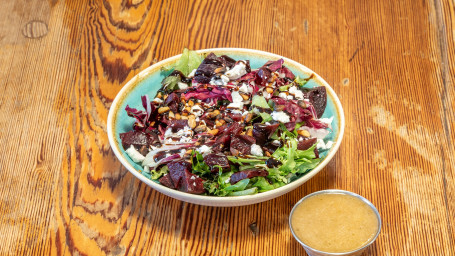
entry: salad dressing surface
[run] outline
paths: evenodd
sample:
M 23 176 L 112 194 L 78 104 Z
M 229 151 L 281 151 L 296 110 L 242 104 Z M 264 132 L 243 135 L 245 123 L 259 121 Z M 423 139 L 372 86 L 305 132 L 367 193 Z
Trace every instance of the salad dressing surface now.
M 369 206 L 359 199 L 353 196 L 341 194 L 317 194 L 306 199 L 296 207 L 293 213 L 291 223 L 295 234 L 305 244 L 317 250 L 328 252 L 346 252 L 353 251 L 365 245 L 373 239 L 378 229 L 378 220 L 376 214 Z

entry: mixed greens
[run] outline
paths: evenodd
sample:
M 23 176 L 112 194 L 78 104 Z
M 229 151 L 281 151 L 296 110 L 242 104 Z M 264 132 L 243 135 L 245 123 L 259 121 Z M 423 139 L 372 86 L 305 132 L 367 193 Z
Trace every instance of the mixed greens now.
M 284 65 L 283 59 L 268 62 L 258 69 L 252 70 L 248 60 L 235 60 L 225 55 L 220 56 L 210 53 L 204 59 L 196 52 L 185 49 L 178 62 L 169 70 L 162 70 L 169 74 L 163 79 L 161 88 L 152 101 L 147 94 L 141 97 L 144 110 L 126 107 L 127 114 L 135 119 L 132 131 L 120 134 L 123 146 L 132 160 L 144 166 L 143 175 L 168 187 L 190 193 L 218 196 L 233 196 L 248 195 L 268 191 L 285 185 L 303 175 L 318 165 L 321 160 L 319 156 L 320 150 L 329 150 L 333 142 L 323 140 L 330 132 L 331 118 L 321 118 L 326 106 L 327 99 L 325 86 L 309 88 L 305 86 L 309 78 L 303 79 L 296 76 Z

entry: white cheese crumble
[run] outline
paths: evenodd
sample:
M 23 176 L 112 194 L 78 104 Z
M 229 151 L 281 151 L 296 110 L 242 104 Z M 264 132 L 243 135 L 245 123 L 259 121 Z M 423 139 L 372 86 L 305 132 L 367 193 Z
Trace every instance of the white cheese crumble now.
M 202 108 L 198 105 L 194 105 L 191 109 L 191 111 L 190 112 L 196 116 L 194 117 L 198 117 L 201 116 L 204 112 Z
M 251 147 L 251 154 L 255 156 L 263 156 L 263 152 L 261 147 L 259 145 L 255 144 L 254 143 Z
M 239 93 L 238 91 L 232 91 L 231 94 L 233 101 L 233 103 L 239 103 L 243 102 L 243 98 Z
M 286 99 L 287 99 L 287 94 L 283 92 L 281 92 L 281 94 L 280 92 L 278 96 L 281 98 Z
M 266 91 L 263 91 L 262 94 L 265 99 L 270 99 L 271 98 L 271 94 Z
M 226 72 L 225 71 L 225 76 L 226 76 L 231 80 L 235 80 L 241 77 L 247 73 L 246 70 L 246 64 L 241 61 L 230 70 Z
M 187 77 L 190 78 L 194 77 L 197 69 L 193 69 L 189 74 Z
M 332 147 L 333 143 L 333 141 L 328 141 L 327 143 L 323 143 L 325 142 L 321 139 L 318 139 L 317 142 L 317 148 L 320 149 L 324 150 L 329 149 Z
M 153 101 L 155 103 L 160 104 L 164 101 L 159 98 L 155 98 Z
M 289 88 L 289 93 L 294 95 L 296 99 L 303 99 L 304 97 L 303 92 L 296 87 L 297 86 L 293 86 Z
M 279 112 L 274 111 L 271 115 L 273 120 L 278 121 L 283 123 L 287 123 L 290 122 L 290 117 L 285 113 L 283 111 L 279 111 Z
M 233 109 L 231 108 L 238 109 L 243 109 L 243 103 L 241 102 L 237 102 L 233 103 L 231 103 L 226 107 L 229 109 Z
M 195 176 L 191 176 L 190 179 L 195 180 L 197 178 Z
M 142 162 L 145 158 L 145 156 L 144 156 L 135 149 L 133 145 L 132 145 L 125 151 L 131 159 L 135 162 Z
M 204 145 L 200 147 L 195 150 L 201 154 L 207 154 L 211 152 L 212 150 L 211 148 L 205 145 Z
M 243 93 L 248 94 L 249 92 L 249 86 L 247 84 L 243 83 L 241 87 L 239 87 L 239 91 Z
M 178 82 L 178 85 L 179 89 L 183 90 L 188 88 L 188 84 L 182 82 Z
M 295 98 L 291 95 L 289 95 L 288 94 L 287 99 L 292 100 Z
M 223 86 L 227 85 L 229 81 L 230 81 L 228 77 L 224 75 L 221 75 L 219 80 L 214 77 L 213 76 L 210 82 L 210 84 L 215 85 Z
M 197 185 L 196 182 L 193 182 L 193 186 L 196 186 Z

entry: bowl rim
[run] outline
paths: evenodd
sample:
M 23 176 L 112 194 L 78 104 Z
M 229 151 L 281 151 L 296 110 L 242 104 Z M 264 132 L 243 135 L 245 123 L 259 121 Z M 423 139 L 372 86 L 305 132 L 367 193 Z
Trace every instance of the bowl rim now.
M 356 193 L 350 191 L 338 189 L 328 189 L 326 190 L 322 190 L 311 193 L 300 199 L 293 207 L 289 215 L 289 227 L 294 238 L 305 248 L 317 253 L 334 256 L 342 256 L 360 252 L 368 247 L 376 240 L 380 233 L 382 225 L 382 220 L 379 212 L 375 206 L 366 198 Z M 367 205 L 372 209 L 376 216 L 378 221 L 378 228 L 374 236 L 368 243 L 357 249 L 351 251 L 345 252 L 328 252 L 317 250 L 301 241 L 295 233 L 292 227 L 292 216 L 297 207 L 305 200 L 309 198 L 321 194 L 340 194 L 352 196 L 357 198 Z
M 117 94 L 110 107 L 107 122 L 107 130 L 109 143 L 114 153 L 119 160 L 134 176 L 154 189 L 171 197 L 188 202 L 210 206 L 236 206 L 252 204 L 262 202 L 282 195 L 298 187 L 310 179 L 322 170 L 333 157 L 339 148 L 344 134 L 345 124 L 344 112 L 339 99 L 331 86 L 320 76 L 315 72 L 307 67 L 295 61 L 280 55 L 259 50 L 240 48 L 212 48 L 208 49 L 195 50 L 200 54 L 213 52 L 217 54 L 221 52 L 236 54 L 255 55 L 275 59 L 283 58 L 284 62 L 303 72 L 314 74 L 314 78 L 326 87 L 327 92 L 334 102 L 335 107 L 339 117 L 339 130 L 335 142 L 325 158 L 313 169 L 302 177 L 281 187 L 268 191 L 250 195 L 231 197 L 222 197 L 192 194 L 168 188 L 147 178 L 143 175 L 130 164 L 120 150 L 119 144 L 115 136 L 115 121 L 120 106 L 126 97 L 127 93 L 134 89 L 138 84 L 150 74 L 162 67 L 171 64 L 179 59 L 181 54 L 167 58 L 150 66 L 143 70 L 128 81 Z

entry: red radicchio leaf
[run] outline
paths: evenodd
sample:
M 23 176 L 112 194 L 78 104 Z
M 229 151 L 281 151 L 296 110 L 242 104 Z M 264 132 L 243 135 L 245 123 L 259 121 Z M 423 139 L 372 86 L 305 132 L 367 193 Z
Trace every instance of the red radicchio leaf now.
M 284 60 L 283 59 L 279 59 L 279 60 L 272 62 L 268 67 L 269 70 L 273 72 L 274 72 L 279 69 L 283 67 L 282 66 L 284 62 Z M 263 66 L 265 66 L 268 64 L 266 63 L 267 64 Z
M 129 107 L 129 105 L 128 104 L 125 108 L 125 109 L 127 112 L 128 116 L 133 117 L 136 119 L 135 126 L 134 124 L 134 129 L 139 130 L 141 130 L 146 127 L 147 117 L 147 113 L 144 111 L 138 110 L 134 108 Z
M 195 98 L 201 100 L 211 99 L 214 101 L 220 99 L 228 100 L 232 102 L 232 98 L 231 93 L 227 88 L 209 87 L 212 89 L 210 90 L 207 88 L 202 88 L 200 87 L 195 90 L 189 92 L 185 94 L 185 99 L 188 100 L 191 98 Z

